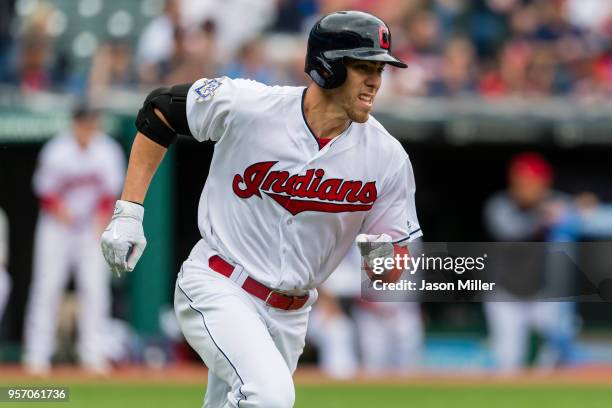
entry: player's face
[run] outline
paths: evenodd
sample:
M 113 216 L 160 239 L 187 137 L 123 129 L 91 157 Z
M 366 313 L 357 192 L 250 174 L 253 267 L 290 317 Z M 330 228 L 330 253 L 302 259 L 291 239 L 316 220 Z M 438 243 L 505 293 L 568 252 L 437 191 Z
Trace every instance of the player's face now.
M 521 207 L 526 208 L 530 208 L 535 206 L 542 202 L 547 196 L 550 190 L 550 184 L 548 181 L 535 177 L 517 175 L 510 178 L 510 185 L 509 189 L 512 196 L 516 203 Z
M 73 132 L 75 136 L 77 141 L 81 146 L 86 147 L 89 143 L 95 134 L 98 129 L 98 121 L 97 117 L 90 117 L 82 119 L 73 121 Z
M 358 123 L 362 123 L 366 122 L 373 107 L 373 102 L 381 84 L 385 63 L 381 62 L 347 59 L 345 63 L 347 68 L 347 78 L 345 82 L 339 89 L 339 101 L 350 120 Z

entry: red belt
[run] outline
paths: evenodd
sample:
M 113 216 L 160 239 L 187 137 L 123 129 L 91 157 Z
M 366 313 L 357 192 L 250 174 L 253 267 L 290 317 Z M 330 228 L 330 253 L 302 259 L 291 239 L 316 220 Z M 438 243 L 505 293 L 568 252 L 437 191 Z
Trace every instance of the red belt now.
M 245 291 L 262 300 L 268 305 L 275 308 L 286 310 L 293 310 L 301 308 L 307 301 L 309 297 L 308 294 L 297 296 L 287 295 L 275 290 L 271 289 L 248 276 L 242 285 L 242 287 Z M 229 278 L 234 271 L 234 267 L 216 254 L 209 259 L 209 267 L 213 270 Z

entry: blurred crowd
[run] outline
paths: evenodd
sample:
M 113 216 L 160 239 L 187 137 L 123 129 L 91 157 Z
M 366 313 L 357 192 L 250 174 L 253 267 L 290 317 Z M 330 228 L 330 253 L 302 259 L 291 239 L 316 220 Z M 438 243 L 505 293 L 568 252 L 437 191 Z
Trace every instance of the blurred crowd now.
M 493 98 L 502 96 L 535 97 L 551 95 L 593 100 L 609 97 L 612 93 L 612 2 L 595 0 L 316 0 L 237 0 L 218 2 L 211 0 L 159 0 L 159 12 L 147 19 L 146 23 L 133 29 L 121 26 L 132 21 L 119 19 L 108 25 L 107 32 L 92 38 L 84 36 L 71 47 L 59 47 L 57 43 L 61 35 L 58 24 L 66 20 L 51 0 L 13 0 L 4 5 L 3 19 L 7 20 L 0 32 L 0 82 L 13 84 L 23 91 L 54 91 L 104 99 L 108 91 L 147 88 L 160 84 L 188 82 L 199 78 L 223 75 L 251 78 L 268 84 L 304 84 L 307 78 L 303 73 L 306 33 L 320 15 L 340 9 L 361 9 L 378 15 L 391 26 L 394 53 L 409 63 L 408 70 L 388 69 L 383 90 L 386 95 L 453 97 L 471 95 Z M 120 3 L 109 2 L 104 7 L 121 7 Z M 142 0 L 143 6 L 153 0 Z

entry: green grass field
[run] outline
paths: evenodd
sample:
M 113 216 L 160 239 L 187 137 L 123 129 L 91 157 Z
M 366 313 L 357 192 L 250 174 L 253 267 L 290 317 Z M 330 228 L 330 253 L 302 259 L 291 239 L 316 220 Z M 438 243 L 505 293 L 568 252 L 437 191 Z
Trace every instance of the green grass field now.
M 526 407 L 549 408 L 612 408 L 612 388 L 608 386 L 596 386 L 582 385 L 578 386 L 490 385 L 395 385 L 386 387 L 378 385 L 351 384 L 343 385 L 297 385 L 296 408 L 368 408 L 377 407 L 456 408 L 519 408 Z M 70 402 L 58 403 L 0 403 L 0 408 L 9 406 L 17 408 L 51 406 L 98 408 L 117 407 L 139 408 L 200 407 L 204 389 L 204 385 L 168 385 L 152 384 L 148 385 L 124 384 L 107 381 L 99 384 L 66 384 L 70 389 Z

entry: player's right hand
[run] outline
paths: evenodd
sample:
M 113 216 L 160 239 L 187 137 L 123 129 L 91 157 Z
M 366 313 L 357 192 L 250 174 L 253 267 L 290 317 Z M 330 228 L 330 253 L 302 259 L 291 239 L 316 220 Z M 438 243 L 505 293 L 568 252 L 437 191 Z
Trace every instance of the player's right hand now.
M 113 215 L 108 226 L 104 231 L 101 238 L 101 244 L 103 255 L 111 270 L 115 274 L 119 276 L 121 272 L 127 272 L 132 271 L 140 258 L 146 246 L 146 240 L 144 234 L 142 223 L 144 212 L 144 206 L 129 201 L 117 200 Z
M 356 242 L 362 255 L 365 259 L 368 265 L 372 265 L 374 259 L 379 258 L 384 258 L 393 257 L 394 253 L 394 248 L 391 237 L 384 233 L 377 235 L 359 234 L 356 238 Z

